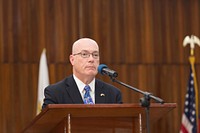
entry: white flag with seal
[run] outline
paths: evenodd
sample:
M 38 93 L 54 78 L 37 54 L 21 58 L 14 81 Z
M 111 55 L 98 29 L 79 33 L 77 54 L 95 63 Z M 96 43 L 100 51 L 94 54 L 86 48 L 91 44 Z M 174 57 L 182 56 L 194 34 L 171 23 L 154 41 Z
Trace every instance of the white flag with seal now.
M 41 112 L 42 108 L 43 101 L 44 97 L 44 92 L 45 86 L 46 88 L 49 84 L 49 77 L 48 68 L 46 54 L 46 49 L 43 49 L 40 59 L 39 68 L 38 86 L 38 90 L 37 103 L 37 112 L 35 113 L 39 114 Z

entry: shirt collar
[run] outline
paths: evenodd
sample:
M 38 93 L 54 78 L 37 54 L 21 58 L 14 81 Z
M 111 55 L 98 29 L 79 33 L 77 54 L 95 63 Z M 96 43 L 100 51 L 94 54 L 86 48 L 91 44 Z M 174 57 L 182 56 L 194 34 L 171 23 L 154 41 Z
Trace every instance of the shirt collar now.
M 84 91 L 84 87 L 87 85 L 85 84 L 80 80 L 73 74 L 74 79 L 77 85 L 80 92 L 83 92 Z M 88 85 L 89 85 L 91 89 L 91 93 L 92 91 L 94 94 L 95 87 L 95 77 Z

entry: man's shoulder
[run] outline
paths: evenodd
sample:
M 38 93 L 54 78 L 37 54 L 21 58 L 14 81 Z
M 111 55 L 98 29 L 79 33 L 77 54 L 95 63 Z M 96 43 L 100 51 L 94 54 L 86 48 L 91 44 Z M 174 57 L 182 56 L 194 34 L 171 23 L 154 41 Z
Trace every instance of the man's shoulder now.
M 101 86 L 104 87 L 116 89 L 118 89 L 118 88 L 111 84 L 103 81 L 104 80 L 96 79 L 96 83 Z
M 48 87 L 51 88 L 62 88 L 66 86 L 68 86 L 69 83 L 73 81 L 73 78 L 71 74 L 70 76 L 66 77 L 63 79 L 55 83 L 49 85 Z

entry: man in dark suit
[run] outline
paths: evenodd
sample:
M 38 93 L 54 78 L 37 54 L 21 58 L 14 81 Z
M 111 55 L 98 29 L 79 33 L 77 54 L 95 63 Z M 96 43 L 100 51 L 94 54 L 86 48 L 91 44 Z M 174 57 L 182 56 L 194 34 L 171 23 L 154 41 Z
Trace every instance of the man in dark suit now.
M 89 38 L 82 38 L 74 42 L 74 43 L 72 47 L 72 53 L 69 58 L 71 63 L 73 67 L 73 74 L 66 78 L 61 81 L 51 85 L 45 88 L 45 97 L 43 105 L 43 109 L 49 104 L 84 104 L 82 103 L 89 104 L 94 104 L 109 103 L 107 104 L 116 103 L 122 103 L 122 100 L 121 91 L 117 88 L 109 84 L 95 78 L 99 64 L 100 60 L 99 53 L 99 48 L 97 43 L 93 40 Z M 89 94 L 89 103 L 87 103 L 88 98 L 85 97 L 86 93 L 85 86 L 89 86 L 89 91 L 87 95 Z

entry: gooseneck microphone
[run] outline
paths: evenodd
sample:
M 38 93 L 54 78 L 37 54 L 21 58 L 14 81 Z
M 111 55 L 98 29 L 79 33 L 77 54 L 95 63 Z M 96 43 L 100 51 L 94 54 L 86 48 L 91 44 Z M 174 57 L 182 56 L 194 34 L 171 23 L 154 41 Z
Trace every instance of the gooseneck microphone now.
M 102 74 L 103 75 L 107 75 L 113 77 L 117 77 L 118 75 L 119 74 L 115 71 L 108 68 L 107 65 L 103 64 L 100 64 L 98 67 L 98 73 Z
M 112 81 L 117 83 L 130 89 L 140 93 L 144 95 L 145 96 L 140 99 L 141 106 L 147 108 L 145 109 L 146 113 L 146 125 L 147 133 L 150 133 L 150 121 L 149 117 L 150 103 L 150 99 L 154 99 L 155 101 L 160 103 L 163 104 L 164 102 L 165 101 L 161 99 L 148 92 L 145 92 L 129 85 L 122 82 L 116 79 L 115 79 L 118 75 L 118 73 L 113 70 L 109 69 L 105 64 L 100 64 L 98 67 L 98 73 L 103 74 L 101 75 L 106 75 L 110 76 L 110 77 Z

